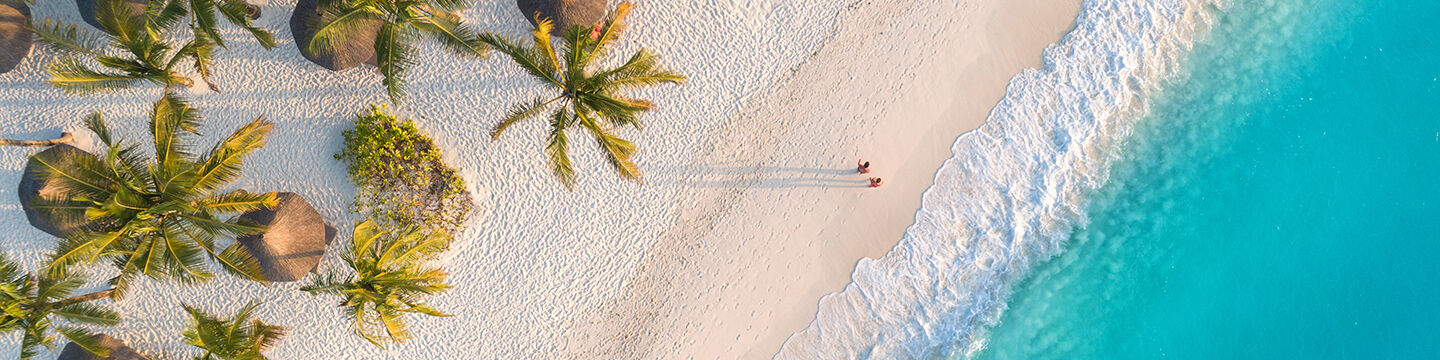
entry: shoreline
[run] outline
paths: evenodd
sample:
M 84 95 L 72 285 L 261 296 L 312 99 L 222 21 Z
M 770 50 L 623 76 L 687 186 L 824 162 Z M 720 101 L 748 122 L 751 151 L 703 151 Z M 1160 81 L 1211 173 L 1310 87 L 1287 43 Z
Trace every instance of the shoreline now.
M 785 340 L 814 321 L 820 297 L 843 290 L 860 258 L 878 258 L 894 247 L 911 224 L 922 197 L 958 136 L 979 126 L 1005 94 L 1008 81 L 1023 69 L 1041 66 L 1041 52 L 1073 27 L 1081 1 L 1033 0 L 1010 2 L 983 0 L 959 4 L 871 3 L 843 10 L 831 40 L 733 120 L 710 133 L 708 150 L 694 159 L 701 171 L 678 196 L 675 223 L 662 235 L 629 276 L 620 294 L 573 319 L 565 335 L 567 357 L 625 357 L 768 358 L 776 355 Z M 874 162 L 872 175 L 888 180 L 881 189 L 866 189 L 864 177 L 853 173 L 857 155 Z M 940 22 L 916 22 L 912 19 L 945 19 Z M 934 40 L 932 34 L 954 34 Z

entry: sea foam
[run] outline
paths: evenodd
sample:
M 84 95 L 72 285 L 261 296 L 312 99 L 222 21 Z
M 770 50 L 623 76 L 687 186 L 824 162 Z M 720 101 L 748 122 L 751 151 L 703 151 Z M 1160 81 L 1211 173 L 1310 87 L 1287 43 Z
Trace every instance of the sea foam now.
M 852 283 L 841 292 L 823 297 L 813 323 L 787 340 L 776 358 L 925 358 L 971 356 L 984 347 L 987 331 L 999 321 L 1013 287 L 1035 265 L 1061 252 L 1072 229 L 1085 224 L 1086 195 L 1106 182 L 1109 168 L 1135 120 L 1146 112 L 1148 98 L 1175 69 L 1194 38 L 1229 4 L 1223 0 L 1086 0 L 1073 31 L 1046 51 L 1044 68 L 1027 70 L 1011 80 L 1006 97 L 994 108 L 985 125 L 959 137 L 924 197 L 914 223 L 893 250 L 878 260 L 861 259 L 852 275 Z

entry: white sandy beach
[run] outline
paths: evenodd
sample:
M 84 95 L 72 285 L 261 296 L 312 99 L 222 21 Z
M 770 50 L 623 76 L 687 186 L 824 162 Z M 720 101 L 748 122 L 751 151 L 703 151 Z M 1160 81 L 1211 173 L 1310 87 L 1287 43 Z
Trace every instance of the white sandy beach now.
M 189 354 L 178 335 L 187 317 L 178 310 L 181 303 L 227 312 L 251 300 L 265 300 L 258 317 L 294 329 L 269 355 L 276 359 L 591 358 L 768 358 L 814 318 L 820 297 L 843 289 L 859 258 L 881 256 L 899 240 L 957 135 L 978 126 L 1005 91 L 1006 82 L 1022 69 L 1039 65 L 1042 50 L 1069 29 L 1079 8 L 1079 0 L 852 1 L 718 0 L 641 0 L 622 53 L 643 45 L 656 51 L 666 64 L 692 77 L 689 85 L 645 91 L 660 109 L 644 118 L 646 131 L 626 133 L 641 147 L 640 167 L 649 175 L 644 186 L 618 180 L 585 141 L 573 147 L 581 177 L 575 192 L 567 192 L 545 170 L 540 123 L 518 124 L 496 143 L 483 135 L 510 105 L 541 89 L 505 59 L 456 60 L 427 43 L 411 74 L 411 98 L 401 108 L 441 142 L 451 165 L 466 172 L 482 214 L 443 258 L 455 289 L 433 299 L 432 305 L 456 317 L 414 319 L 414 341 L 384 352 L 353 336 L 334 301 L 297 292 L 305 281 L 264 286 L 226 277 L 195 287 L 145 282 L 115 307 L 127 320 L 107 332 L 156 357 Z M 287 26 L 292 0 L 266 3 L 260 24 L 276 33 L 280 48 L 266 53 L 234 27 L 225 27 L 231 49 L 220 53 L 215 71 L 222 92 L 189 96 L 207 116 L 204 132 L 212 138 L 262 114 L 278 126 L 268 146 L 249 158 L 240 187 L 263 191 L 293 191 L 305 196 L 341 232 L 320 268 L 342 268 L 338 254 L 356 217 L 346 210 L 355 190 L 333 157 L 354 113 L 384 100 L 377 74 L 367 67 L 332 73 L 301 58 Z M 44 83 L 43 65 L 55 55 L 38 47 L 19 68 L 0 77 L 0 137 L 43 138 L 68 130 L 88 140 L 79 117 L 99 109 L 130 139 L 143 139 L 143 113 L 160 90 L 146 89 L 86 97 L 66 96 Z M 14 191 L 26 158 L 38 149 L 0 147 L 0 247 L 27 269 L 36 269 L 55 240 L 27 225 Z M 518 36 L 529 27 L 510 1 L 484 2 L 463 16 L 483 30 Z M 36 18 L 56 18 L 83 25 L 71 1 L 50 1 L 33 7 Z M 886 186 L 871 190 L 852 169 L 857 156 L 871 160 Z M 19 334 L 0 339 L 0 355 L 15 352 Z M 97 265 L 94 279 L 108 278 L 114 271 Z
M 713 132 L 718 141 L 693 162 L 713 168 L 695 181 L 702 186 L 682 192 L 683 202 L 696 205 L 681 211 L 675 224 L 649 253 L 622 293 L 573 330 L 571 354 L 578 358 L 667 358 L 677 354 L 698 358 L 765 358 L 773 356 L 790 334 L 803 329 L 814 317 L 818 298 L 844 288 L 859 258 L 883 256 L 913 222 L 921 197 L 942 161 L 950 157 L 955 137 L 980 125 L 1004 92 L 1007 81 L 1024 67 L 1039 66 L 1041 51 L 1068 31 L 1080 6 L 1079 1 L 1030 0 L 1022 1 L 969 1 L 957 4 L 916 1 L 870 2 L 844 11 L 833 39 L 732 123 Z M 852 166 L 860 155 L 873 162 L 875 176 L 886 179 L 885 186 L 871 191 Z

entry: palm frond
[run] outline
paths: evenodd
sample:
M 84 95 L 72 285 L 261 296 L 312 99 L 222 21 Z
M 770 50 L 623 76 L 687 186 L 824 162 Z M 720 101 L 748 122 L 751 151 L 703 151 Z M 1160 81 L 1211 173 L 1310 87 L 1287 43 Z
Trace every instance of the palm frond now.
M 630 157 L 637 151 L 633 143 L 610 134 L 604 127 L 585 114 L 583 107 L 576 111 L 581 123 L 592 134 L 601 150 L 606 154 L 607 162 L 624 178 L 643 183 L 639 169 Z
M 10 283 L 21 277 L 26 276 L 19 266 L 19 265 L 14 262 L 2 254 L 0 254 L 0 283 Z
M 379 20 L 383 13 L 367 5 L 362 5 L 344 9 L 328 6 L 321 6 L 322 16 L 316 18 L 315 23 L 309 24 L 310 28 L 315 30 L 309 41 L 308 50 L 313 53 L 327 53 L 338 50 L 339 46 L 349 43 L 353 38 L 359 34 L 368 21 Z M 327 21 L 322 19 L 331 19 Z
M 275 126 L 262 118 L 258 118 L 232 132 L 228 137 L 220 142 L 200 159 L 194 186 L 197 191 L 204 193 L 216 191 L 239 176 L 244 157 L 266 144 L 266 139 Z
M 155 243 L 164 245 L 155 248 L 162 251 L 162 260 L 164 272 L 171 278 L 177 280 L 183 284 L 196 284 L 214 278 L 215 275 L 204 268 L 204 258 L 208 249 L 202 250 L 195 241 L 190 241 L 185 235 L 185 230 L 175 221 L 164 221 L 160 235 L 161 240 Z
M 276 47 L 273 35 L 267 31 L 259 28 L 255 26 L 246 13 L 246 3 L 242 0 L 218 0 L 217 7 L 221 15 L 231 23 L 242 28 L 251 34 L 264 49 L 271 50 Z
M 87 115 L 84 119 L 87 129 L 94 133 L 101 142 L 107 146 L 111 146 L 115 144 L 114 140 L 107 125 L 105 123 L 102 113 L 97 111 Z
M 278 344 L 279 340 L 287 334 L 287 330 L 285 327 L 267 324 L 255 320 L 252 324 L 253 333 L 257 334 L 255 342 L 250 346 L 258 352 L 264 350 L 271 348 Z
M 139 245 L 135 247 L 130 256 L 134 258 L 135 262 L 135 267 L 139 273 L 143 274 L 153 279 L 166 280 L 170 273 L 167 268 L 165 246 L 166 244 L 161 237 L 150 234 L 146 234 L 146 236 L 138 238 Z
M 196 24 L 195 31 L 202 32 L 214 43 L 222 47 L 227 47 L 217 30 L 218 23 L 215 12 L 217 6 L 214 0 L 190 0 L 190 7 Z
M 132 268 L 126 267 L 122 267 L 122 273 L 110 279 L 107 282 L 111 289 L 110 299 L 113 301 L 118 301 L 124 298 L 129 293 L 135 277 L 138 273 Z
M 35 39 L 46 45 L 53 50 L 66 54 L 77 54 L 100 55 L 100 50 L 104 45 L 104 38 L 91 32 L 78 29 L 75 25 L 67 24 L 46 18 L 39 25 L 32 22 L 27 25 L 28 29 L 35 35 Z
M 96 338 L 95 334 L 83 328 L 70 326 L 56 326 L 55 330 L 64 337 L 71 342 L 99 358 L 107 358 L 109 355 L 109 349 L 101 345 Z
M 595 111 L 595 114 L 607 121 L 612 125 L 620 126 L 629 125 L 638 129 L 641 125 L 637 119 L 639 113 L 650 110 L 653 105 L 647 101 L 631 99 L 618 98 L 606 93 L 591 93 L 583 99 L 584 108 Z
M 50 259 L 45 272 L 48 277 L 64 277 L 74 265 L 93 262 L 100 255 L 104 248 L 100 246 L 107 246 L 121 237 L 124 230 L 118 231 L 101 233 L 85 231 L 81 231 L 74 233 L 60 241 Z
M 228 236 L 235 235 L 241 235 L 261 232 L 265 230 L 265 227 L 251 224 L 243 224 L 236 221 L 223 221 L 215 219 L 212 215 L 203 214 L 190 214 L 180 215 L 179 217 L 187 222 L 187 224 L 195 226 L 196 228 L 211 234 Z
M 78 276 L 68 275 L 67 276 L 57 277 L 42 276 L 38 277 L 36 291 L 34 297 L 38 302 L 50 303 L 60 299 L 68 297 L 84 285 L 85 279 Z
M 378 243 L 380 238 L 388 233 L 388 232 L 380 228 L 374 221 L 368 220 L 358 224 L 354 228 L 353 234 L 351 258 L 355 259 L 372 258 L 378 256 Z
M 131 44 L 144 39 L 141 34 L 149 35 L 145 16 L 136 13 L 123 1 L 96 1 L 95 18 L 101 24 L 100 29 L 106 33 L 111 35 L 114 40 L 122 44 Z
M 561 35 L 564 45 L 561 50 L 563 51 L 565 67 L 562 72 L 565 78 L 566 86 L 572 90 L 576 87 L 577 80 L 582 80 L 588 76 L 588 70 L 591 64 L 587 44 L 589 40 L 589 31 L 580 26 L 572 26 L 563 30 Z
M 40 326 L 33 325 L 23 329 L 20 358 L 25 360 L 32 359 L 37 353 L 38 347 L 45 345 L 53 345 L 55 339 L 45 337 L 44 332 L 49 328 L 36 328 Z
M 593 41 L 589 43 L 589 47 L 586 52 L 590 57 L 604 57 L 607 49 L 619 39 L 626 26 L 625 20 L 636 5 L 628 1 L 624 1 L 618 5 L 603 24 L 598 37 Z
M 402 317 L 391 308 L 378 308 L 376 312 L 377 316 L 376 318 L 384 330 L 386 335 L 391 342 L 398 343 L 403 342 L 411 338 L 408 330 L 408 326 Z
M 545 107 L 563 97 L 555 97 L 549 100 L 545 100 L 544 97 L 537 97 L 533 101 L 513 107 L 507 117 L 494 126 L 491 131 L 490 136 L 493 140 L 497 139 L 507 128 L 516 123 L 533 117 L 544 111 Z
M 429 256 L 443 251 L 447 248 L 450 238 L 445 234 L 421 227 L 415 227 L 404 230 L 401 234 L 387 241 L 378 257 L 378 264 L 383 268 L 408 267 Z
M 568 152 L 568 139 L 565 132 L 572 120 L 566 114 L 567 109 L 562 108 L 555 111 L 552 117 L 550 135 L 546 150 L 552 172 L 567 188 L 572 189 L 576 179 L 576 175 L 570 160 Z
M 199 113 L 184 101 L 168 92 L 162 99 L 153 105 L 150 120 L 150 132 L 153 137 L 153 147 L 157 165 L 155 171 L 161 192 L 169 193 L 172 188 L 181 187 L 174 183 L 182 174 L 186 173 L 194 157 L 191 147 L 187 142 L 188 134 L 193 134 L 199 124 Z
M 276 193 L 250 193 L 243 190 L 234 190 L 227 193 L 202 199 L 196 202 L 195 207 L 203 212 L 228 214 L 229 213 L 240 213 L 270 208 L 276 206 L 278 199 Z
M 612 70 L 597 74 L 587 81 L 587 86 L 608 91 L 628 90 L 637 88 L 667 84 L 683 84 L 687 77 L 676 72 L 664 69 L 659 65 L 657 56 L 646 49 L 641 48 L 625 64 Z
M 564 84 L 556 70 L 548 68 L 545 64 L 550 62 L 541 58 L 546 55 L 537 50 L 521 47 L 508 38 L 490 33 L 482 33 L 478 38 L 483 42 L 490 45 L 493 49 L 507 55 L 529 74 L 540 79 L 553 86 L 563 88 Z
M 311 284 L 301 287 L 300 290 L 314 295 L 342 295 L 346 289 L 348 289 L 350 284 L 355 281 L 353 276 L 337 274 L 338 273 L 326 273 L 325 275 L 312 278 Z
M 210 80 L 212 73 L 214 43 L 209 35 L 197 28 L 192 27 L 193 36 L 192 40 L 173 53 L 171 58 L 166 66 L 167 69 L 172 68 L 181 61 L 188 59 L 192 61 L 191 65 L 198 72 L 202 79 L 212 91 L 220 92 L 219 88 Z M 161 70 L 167 77 L 174 76 L 171 72 Z M 184 83 L 178 80 L 166 83 Z
M 129 88 L 142 81 L 151 79 L 142 79 L 120 74 L 107 73 L 93 70 L 73 59 L 61 59 L 50 64 L 46 71 L 51 77 L 47 82 L 68 94 L 77 95 L 84 95 L 109 90 Z
M 105 167 L 99 160 L 88 154 L 82 153 L 63 153 L 59 156 L 54 157 L 42 156 L 31 156 L 27 166 L 34 168 L 45 178 L 47 187 L 52 185 L 57 193 L 69 195 L 70 199 L 84 200 L 89 199 L 93 201 L 107 198 L 116 189 L 116 184 L 103 174 L 94 170 Z
M 411 22 L 419 29 L 433 35 L 436 40 L 454 54 L 464 57 L 481 57 L 487 55 L 490 50 L 488 46 L 477 39 L 478 32 L 458 20 L 454 15 L 446 13 L 433 13 L 420 9 L 415 12 L 419 15 Z
M 535 45 L 533 50 L 542 54 L 547 61 L 539 63 L 541 69 L 548 73 L 557 73 L 561 66 L 552 42 L 552 37 L 553 23 L 551 19 L 539 17 L 540 13 L 535 13 L 536 26 L 531 33 Z M 559 80 L 564 83 L 564 78 Z
M 115 311 L 87 303 L 72 303 L 52 309 L 53 313 L 68 321 L 76 323 L 104 326 L 113 326 L 117 324 L 121 321 L 120 315 Z
M 164 3 L 164 7 L 160 7 L 149 17 L 153 27 L 159 29 L 167 29 L 176 24 L 188 14 L 188 10 L 185 5 L 183 0 L 171 0 Z M 160 0 L 150 2 L 153 5 L 159 3 Z
M 377 35 L 374 47 L 377 59 L 377 66 L 383 77 L 383 81 L 392 102 L 397 103 L 403 98 L 407 71 L 412 64 L 410 57 L 411 49 L 409 44 L 412 36 L 410 28 L 395 24 L 387 23 L 382 25 Z
M 262 269 L 257 260 L 249 254 L 240 243 L 236 242 L 227 247 L 223 251 L 218 254 L 213 254 L 213 258 L 220 262 L 223 268 L 232 275 L 263 283 L 269 280 L 264 274 Z
M 89 203 L 72 200 L 64 197 L 50 195 L 52 196 L 38 196 L 32 199 L 28 205 L 29 209 L 33 210 L 60 223 L 64 223 L 79 224 L 87 221 L 86 212 L 90 207 Z
M 414 312 L 436 317 L 450 317 L 454 315 L 444 313 L 432 308 L 427 305 L 418 303 L 407 303 L 408 308 L 405 310 L 408 312 Z
M 229 231 L 211 230 L 204 229 L 199 225 L 187 218 L 181 218 L 185 220 L 176 222 L 177 228 L 182 237 L 197 244 L 199 249 L 203 251 L 212 259 L 220 263 L 222 269 L 232 275 L 260 282 L 268 281 L 258 263 L 243 247 L 240 243 L 236 242 L 221 250 L 214 240 L 217 233 L 230 233 Z

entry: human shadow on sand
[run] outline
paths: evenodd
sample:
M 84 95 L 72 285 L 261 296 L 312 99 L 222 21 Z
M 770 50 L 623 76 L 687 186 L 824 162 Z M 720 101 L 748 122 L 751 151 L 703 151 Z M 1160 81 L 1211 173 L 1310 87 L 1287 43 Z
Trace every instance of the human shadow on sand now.
M 698 188 L 762 188 L 769 189 L 792 188 L 868 188 L 868 178 L 857 174 L 854 169 L 832 169 L 777 166 L 736 166 L 728 164 L 719 164 L 719 166 L 705 165 L 694 165 L 674 168 L 659 172 L 652 182 L 662 184 L 674 184 Z

